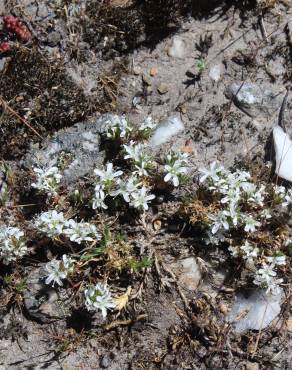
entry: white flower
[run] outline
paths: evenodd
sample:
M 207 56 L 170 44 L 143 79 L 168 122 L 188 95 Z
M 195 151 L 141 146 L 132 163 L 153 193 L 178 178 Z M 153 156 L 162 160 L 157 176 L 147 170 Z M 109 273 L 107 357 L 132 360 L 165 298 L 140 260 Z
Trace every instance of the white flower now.
M 258 190 L 257 188 L 254 184 L 250 183 L 248 183 L 249 185 L 249 189 L 247 190 L 245 190 L 248 196 L 248 197 L 247 201 L 253 203 L 262 207 L 264 205 L 263 201 L 264 201 L 265 190 L 265 186 L 263 184 Z
M 231 202 L 228 210 L 225 210 L 225 215 L 229 217 L 232 222 L 233 225 L 236 226 L 237 226 L 240 216 L 240 212 L 237 207 L 237 205 L 238 204 Z
M 200 178 L 200 183 L 202 183 L 206 181 L 207 180 L 214 182 L 218 181 L 222 172 L 225 169 L 215 161 L 211 163 L 210 168 L 209 170 L 205 168 L 199 168 L 199 172 L 203 175 Z
M 123 171 L 119 170 L 120 171 L 114 171 L 113 168 L 113 164 L 111 163 L 107 163 L 106 168 L 106 170 L 96 169 L 94 170 L 95 176 L 96 174 L 99 178 L 100 183 L 106 188 L 110 188 L 111 187 L 113 182 L 115 179 L 123 174 Z
M 277 255 L 279 256 L 266 257 L 266 261 L 270 263 L 272 266 L 281 265 L 286 265 L 286 256 L 284 255 Z
M 54 286 L 56 282 L 59 286 L 62 286 L 63 285 L 62 280 L 66 278 L 67 274 L 65 270 L 63 272 L 60 268 L 60 261 L 54 259 L 54 260 L 51 261 L 47 263 L 45 267 L 48 274 L 47 275 L 47 279 L 46 277 L 45 283 L 49 285 L 49 284 L 53 283 L 52 286 Z
M 244 217 L 245 226 L 244 229 L 247 232 L 255 232 L 257 227 L 261 226 L 261 223 L 255 220 L 252 216 L 249 215 Z
M 58 168 L 53 166 L 46 169 L 37 168 L 33 168 L 34 172 L 36 173 L 37 179 L 36 177 L 37 182 L 32 183 L 32 187 L 44 192 L 48 193 L 48 195 L 53 196 L 51 195 L 56 195 L 59 188 L 59 185 L 61 181 L 62 176 L 59 172 Z
M 240 250 L 242 254 L 243 259 L 247 260 L 247 262 L 252 263 L 255 258 L 257 258 L 259 251 L 259 249 L 255 247 L 254 247 L 247 241 L 246 240 L 244 245 L 240 247 Z
M 130 141 L 129 145 L 125 145 L 125 143 L 123 146 L 126 153 L 124 156 L 124 159 L 130 159 L 134 161 L 134 162 L 138 162 L 140 160 L 140 156 L 144 149 L 144 145 L 140 144 L 141 143 L 136 144 L 134 141 Z
M 187 162 L 187 154 L 178 152 L 179 153 L 170 153 L 167 157 L 167 163 L 164 167 L 165 171 L 167 173 L 164 178 L 164 181 L 167 182 L 171 181 L 176 188 L 179 185 L 180 179 L 182 175 L 187 173 L 189 169 L 185 166 L 184 166 Z
M 16 227 L 4 226 L 0 228 L 0 256 L 3 260 L 4 265 L 9 263 L 17 260 L 17 259 L 23 257 L 27 253 L 28 249 L 25 243 L 24 232 Z
M 149 130 L 153 130 L 155 127 L 156 129 L 157 123 L 153 122 L 152 117 L 150 116 L 148 116 L 142 123 L 139 128 L 139 131 Z
M 130 124 L 128 120 L 124 117 L 126 116 L 122 116 L 120 120 L 119 128 L 120 130 L 120 137 L 122 138 L 126 138 L 132 132 L 133 128 Z
M 273 188 L 274 194 L 282 200 L 283 200 L 286 194 L 286 188 L 284 186 L 280 186 L 276 185 Z
M 92 206 L 93 209 L 101 208 L 106 209 L 108 208 L 106 204 L 104 203 L 105 197 L 104 189 L 102 185 L 96 185 L 95 190 L 95 195 L 92 200 L 93 201 Z
M 284 244 L 285 247 L 290 247 L 288 246 L 292 245 L 292 238 L 289 238 L 285 240 L 283 244 Z
M 155 195 L 151 194 L 147 195 L 147 189 L 144 187 L 143 187 L 133 194 L 132 192 L 132 198 L 133 198 L 130 204 L 134 207 L 140 209 L 144 210 L 148 210 L 148 201 L 149 201 L 155 198 Z
M 107 310 L 110 309 L 115 308 L 116 306 L 113 301 L 111 294 L 107 286 L 102 284 L 97 284 L 94 286 L 90 286 L 84 291 L 85 299 L 85 304 L 88 310 L 101 310 L 101 312 L 104 319 L 107 315 Z
M 263 209 L 260 215 L 260 217 L 267 220 L 272 218 L 272 216 L 269 209 Z
M 141 177 L 144 176 L 148 176 L 148 172 L 147 170 L 149 166 L 147 162 L 141 160 L 140 163 L 135 164 L 135 166 L 136 170 L 132 173 L 135 174 Z
M 74 260 L 67 256 L 68 255 L 62 255 L 62 260 L 58 260 L 54 259 L 47 263 L 45 267 L 48 274 L 47 275 L 47 279 L 46 277 L 45 283 L 49 285 L 49 284 L 53 283 L 52 286 L 54 286 L 56 282 L 61 287 L 63 284 L 62 280 L 66 279 L 69 274 L 73 273 L 74 269 Z
M 256 285 L 267 288 L 267 293 L 271 292 L 272 293 L 277 293 L 278 289 L 279 289 L 278 284 L 282 283 L 283 279 L 276 279 L 276 272 L 273 270 L 274 266 L 273 264 L 267 265 L 269 264 L 263 263 L 262 268 L 257 271 L 255 276 L 254 283 Z
M 238 256 L 239 258 L 240 251 L 239 253 L 239 248 L 236 246 L 237 247 L 229 246 L 228 249 L 233 257 L 237 258 Z
M 84 222 L 79 222 L 79 223 L 72 219 L 70 219 L 65 223 L 65 227 L 64 234 L 70 238 L 70 240 L 79 244 L 83 241 L 89 241 L 100 240 L 101 236 L 98 232 L 96 226 L 92 224 Z
M 118 137 L 123 138 L 127 138 L 132 131 L 133 129 L 129 122 L 125 117 L 125 116 L 120 117 L 116 115 L 112 115 L 105 123 L 106 125 L 107 137 L 112 138 L 114 139 Z
M 50 237 L 54 237 L 58 236 L 63 233 L 65 222 L 66 221 L 64 217 L 63 212 L 59 212 L 59 213 L 55 210 L 51 210 L 41 214 L 36 220 L 35 222 L 35 226 L 41 231 L 45 233 Z
M 74 266 L 75 260 L 70 257 L 69 257 L 65 254 L 64 254 L 61 261 L 62 267 L 67 273 L 67 275 L 72 274 L 74 270 Z
M 148 174 L 147 170 L 151 168 L 153 165 L 152 160 L 150 156 L 144 152 L 145 147 L 146 146 L 139 143 L 137 144 L 136 145 L 134 141 L 131 141 L 129 145 L 123 145 L 124 148 L 126 153 L 124 157 L 126 159 L 131 159 L 134 163 L 136 169 L 138 169 L 132 173 L 136 174 L 136 173 L 140 176 L 148 176 Z
M 221 189 L 221 193 L 225 196 L 221 199 L 221 203 L 223 204 L 226 203 L 235 204 L 239 202 L 241 193 L 240 188 L 236 187 L 235 188 L 231 187 L 226 189 L 224 188 Z
M 126 202 L 130 203 L 130 197 L 132 193 L 137 191 L 138 190 L 139 182 L 136 177 L 131 177 L 126 180 L 123 181 L 121 180 L 118 181 L 118 188 L 109 195 L 116 197 L 114 196 L 122 195 L 122 196 Z
M 229 213 L 225 211 L 221 211 L 216 214 L 207 216 L 214 222 L 211 225 L 211 230 L 212 234 L 216 234 L 218 231 L 218 230 L 222 229 L 222 226 L 225 230 L 229 230 L 229 224 L 227 216 L 228 218 Z
M 292 204 L 292 191 L 290 188 L 287 192 L 287 193 L 284 198 L 284 202 L 282 204 L 283 207 L 291 206 Z

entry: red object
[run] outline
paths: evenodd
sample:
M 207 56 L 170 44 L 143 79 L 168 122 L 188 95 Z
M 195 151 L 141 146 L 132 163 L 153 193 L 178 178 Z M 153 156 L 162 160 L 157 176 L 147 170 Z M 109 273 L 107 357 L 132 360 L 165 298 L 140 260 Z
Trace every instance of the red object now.
M 20 20 L 18 17 L 10 16 L 4 16 L 3 19 L 5 28 L 11 33 L 15 34 L 20 40 L 25 42 L 30 40 L 32 38 L 32 34 L 31 33 L 27 28 Z
M 2 51 L 2 53 L 6 52 L 10 50 L 10 46 L 8 42 L 3 42 L 1 43 L 0 44 L 0 54 Z

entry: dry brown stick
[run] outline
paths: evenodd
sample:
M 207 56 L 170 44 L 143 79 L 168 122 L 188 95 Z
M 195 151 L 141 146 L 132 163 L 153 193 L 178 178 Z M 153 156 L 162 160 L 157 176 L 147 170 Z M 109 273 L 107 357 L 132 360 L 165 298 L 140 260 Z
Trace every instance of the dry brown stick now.
M 5 109 L 7 109 L 11 114 L 15 116 L 25 125 L 36 134 L 39 138 L 43 139 L 43 138 L 30 124 L 15 111 L 11 108 L 5 100 L 0 96 L 0 101 L 4 108 Z
M 146 314 L 140 314 L 142 315 L 138 315 L 136 318 L 132 319 L 124 320 L 119 320 L 113 321 L 113 322 L 109 324 L 104 327 L 107 331 L 114 329 L 120 326 L 128 326 L 138 321 L 140 321 L 147 318 L 149 316 Z
M 251 358 L 253 358 L 255 356 L 258 346 L 262 331 L 263 324 L 267 309 L 268 303 L 267 303 L 265 308 L 263 316 L 261 322 L 259 331 L 256 342 L 254 348 L 252 352 L 252 354 Z

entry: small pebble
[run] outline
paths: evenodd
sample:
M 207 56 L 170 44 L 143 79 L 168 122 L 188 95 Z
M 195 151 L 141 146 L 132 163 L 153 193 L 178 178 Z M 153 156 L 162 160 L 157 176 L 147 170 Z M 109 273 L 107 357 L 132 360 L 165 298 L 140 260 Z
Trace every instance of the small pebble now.
M 163 83 L 161 83 L 158 87 L 157 89 L 158 91 L 161 95 L 166 94 L 169 90 L 169 86 L 167 84 Z
M 104 355 L 103 355 L 100 362 L 100 366 L 103 368 L 108 368 L 110 364 L 109 358 L 107 354 L 106 354 Z
M 136 66 L 133 68 L 133 73 L 136 75 L 140 75 L 142 71 L 141 68 L 142 67 Z
M 157 75 L 158 71 L 157 67 L 152 67 L 150 70 L 150 76 L 154 77 L 155 76 Z
M 152 82 L 150 78 L 151 77 L 149 77 L 145 75 L 143 75 L 142 78 L 143 81 L 146 85 L 151 86 Z

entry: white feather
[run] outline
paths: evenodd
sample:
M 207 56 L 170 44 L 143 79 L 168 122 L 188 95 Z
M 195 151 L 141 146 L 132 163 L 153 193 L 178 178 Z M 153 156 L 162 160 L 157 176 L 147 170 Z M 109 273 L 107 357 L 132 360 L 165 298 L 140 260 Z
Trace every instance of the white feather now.
M 284 130 L 279 126 L 275 126 L 273 129 L 274 146 L 275 150 L 276 162 L 276 169 L 275 171 L 278 176 L 289 181 L 292 181 L 292 142 L 288 134 L 284 132 Z

